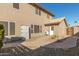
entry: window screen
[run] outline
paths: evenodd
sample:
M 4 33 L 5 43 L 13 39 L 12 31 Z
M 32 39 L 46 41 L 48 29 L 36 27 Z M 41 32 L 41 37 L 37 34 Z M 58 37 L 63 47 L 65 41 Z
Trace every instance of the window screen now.
M 51 30 L 54 30 L 54 28 L 55 27 L 51 26 Z
M 13 3 L 13 8 L 19 9 L 19 3 Z
M 42 32 L 42 26 L 39 26 L 39 32 Z
M 32 34 L 34 30 L 32 29 L 34 29 L 32 24 L 31 26 L 31 32 Z
M 39 26 L 38 25 L 34 25 L 34 33 L 39 33 Z
M 15 23 L 14 22 L 10 22 L 10 35 L 15 35 Z
M 41 10 L 39 10 L 39 15 L 41 15 Z

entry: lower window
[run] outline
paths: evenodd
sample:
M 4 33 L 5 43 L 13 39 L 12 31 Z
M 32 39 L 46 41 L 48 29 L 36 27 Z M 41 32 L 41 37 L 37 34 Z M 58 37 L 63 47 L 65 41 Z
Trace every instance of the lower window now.
M 1 21 L 0 20 L 0 25 L 1 23 L 4 27 L 5 32 L 5 36 L 8 36 L 10 32 L 10 35 L 15 35 L 15 23 L 13 22 Z M 9 26 L 8 24 L 9 22 Z M 9 33 L 8 34 L 8 32 L 9 32 Z
M 38 25 L 34 25 L 34 33 L 39 33 L 39 26 Z
M 15 23 L 14 22 L 10 22 L 10 35 L 15 35 Z
M 1 23 L 4 27 L 6 37 L 7 35 L 8 37 L 8 22 L 4 21 L 0 21 L 0 25 Z

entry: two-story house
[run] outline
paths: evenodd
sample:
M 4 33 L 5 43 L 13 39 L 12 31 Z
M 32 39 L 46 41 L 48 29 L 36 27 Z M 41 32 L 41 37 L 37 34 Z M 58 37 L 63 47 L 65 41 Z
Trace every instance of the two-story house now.
M 37 37 L 45 35 L 47 32 L 51 33 L 53 35 L 50 30 L 50 29 L 51 28 L 44 25 L 53 20 L 54 15 L 48 11 L 37 4 L 33 3 L 3 3 L 1 4 L 0 5 L 0 24 L 3 24 L 5 29 L 5 36 L 10 37 L 16 37 L 14 36 L 18 37 L 22 37 L 21 36 L 26 38 L 27 39 L 34 37 Z
M 53 18 L 51 17 L 54 16 L 54 15 L 41 7 L 37 4 L 33 3 L 22 3 L 24 4 L 20 3 L 12 3 L 14 4 L 10 3 L 2 3 L 4 4 L 0 4 L 0 24 L 3 24 L 5 28 L 5 36 L 11 37 L 14 36 L 23 36 L 28 38 L 29 35 L 27 34 L 29 31 L 29 29 L 30 27 L 31 37 L 35 37 L 45 34 L 45 30 L 46 30 L 44 25 L 45 23 L 45 21 L 47 21 Z

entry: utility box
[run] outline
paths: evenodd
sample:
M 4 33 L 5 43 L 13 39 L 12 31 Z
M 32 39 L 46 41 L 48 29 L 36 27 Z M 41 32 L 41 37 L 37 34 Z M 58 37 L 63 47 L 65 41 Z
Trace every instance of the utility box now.
M 24 37 L 26 40 L 30 38 L 31 32 L 30 33 L 30 28 L 31 27 L 25 25 L 21 26 L 21 37 Z

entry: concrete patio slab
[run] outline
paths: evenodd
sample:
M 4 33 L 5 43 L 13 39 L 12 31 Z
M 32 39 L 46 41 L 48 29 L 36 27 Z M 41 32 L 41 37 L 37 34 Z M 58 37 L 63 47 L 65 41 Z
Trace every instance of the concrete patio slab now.
M 30 49 L 34 50 L 35 49 L 39 48 L 40 46 L 44 46 L 48 44 L 52 43 L 58 40 L 59 39 L 52 39 L 48 36 L 42 36 L 44 37 L 40 37 L 35 39 L 31 39 L 22 43 L 21 44 L 29 48 Z

